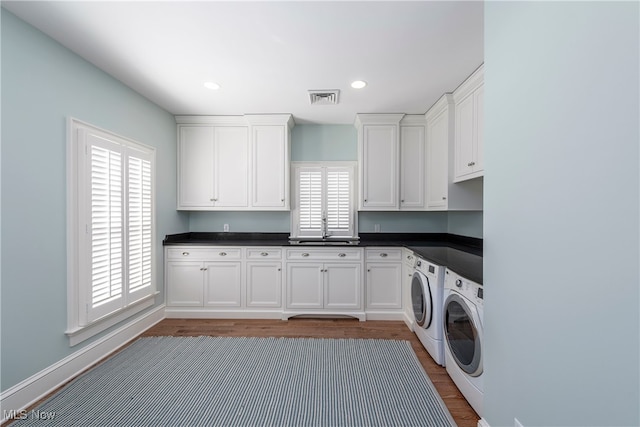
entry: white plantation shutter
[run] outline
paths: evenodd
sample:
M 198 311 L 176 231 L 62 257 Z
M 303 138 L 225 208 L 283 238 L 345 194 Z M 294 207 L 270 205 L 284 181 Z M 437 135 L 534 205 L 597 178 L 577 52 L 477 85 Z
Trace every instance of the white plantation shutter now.
M 352 195 L 354 186 L 353 181 L 354 172 L 353 167 L 343 166 L 298 166 L 294 168 L 295 190 L 294 207 L 292 217 L 293 224 L 292 228 L 294 237 L 321 237 L 325 231 L 328 236 L 346 236 L 350 237 L 355 235 L 355 208 Z
M 128 156 L 128 163 L 128 251 L 129 255 L 128 270 L 129 294 L 133 295 L 151 286 L 152 243 L 152 200 L 151 161 L 145 159 Z
M 78 203 L 78 264 L 77 299 L 78 307 L 77 326 L 87 325 L 110 314 L 122 311 L 141 299 L 152 296 L 155 291 L 153 268 L 154 248 L 154 153 L 153 149 L 99 130 L 88 127 L 77 130 L 77 186 L 79 190 Z
M 351 202 L 350 175 L 348 170 L 332 168 L 327 168 L 327 188 L 326 193 L 327 207 L 326 211 L 327 219 L 327 227 L 329 234 L 348 232 L 351 228 Z
M 303 235 L 320 235 L 322 231 L 322 170 L 315 170 L 301 169 L 299 172 L 299 189 L 298 193 L 299 201 L 299 229 Z
M 106 143 L 92 136 L 92 145 L 90 146 L 91 166 L 91 281 L 90 310 L 96 310 L 100 313 L 112 311 L 113 307 L 119 307 L 122 295 L 123 273 L 123 252 L 124 248 L 123 229 L 123 194 L 122 183 L 123 165 L 121 153 L 101 147 Z

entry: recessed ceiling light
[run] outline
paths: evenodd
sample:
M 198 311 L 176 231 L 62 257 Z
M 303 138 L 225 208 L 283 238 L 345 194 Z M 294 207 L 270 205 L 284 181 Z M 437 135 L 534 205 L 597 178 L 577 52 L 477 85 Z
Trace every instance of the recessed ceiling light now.
M 211 82 L 205 82 L 204 85 L 207 88 L 212 90 L 216 90 L 220 89 L 220 87 L 217 83 Z
M 360 80 L 356 80 L 351 83 L 351 87 L 356 89 L 360 89 L 365 87 L 368 84 L 364 81 Z

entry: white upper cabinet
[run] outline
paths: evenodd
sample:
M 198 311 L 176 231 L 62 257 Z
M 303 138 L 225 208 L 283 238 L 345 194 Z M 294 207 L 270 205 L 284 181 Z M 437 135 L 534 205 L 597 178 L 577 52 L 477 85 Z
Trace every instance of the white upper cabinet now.
M 385 211 L 404 210 L 424 210 L 425 200 L 426 123 L 423 116 L 406 116 L 402 114 L 359 114 L 356 119 L 356 126 L 358 130 L 358 150 L 360 169 L 360 210 L 381 210 Z
M 468 180 L 457 182 L 454 175 L 456 156 L 454 136 L 455 128 L 455 108 L 452 94 L 444 94 L 430 109 L 426 114 L 427 130 L 427 210 L 482 210 L 483 200 L 483 179 Z
M 214 152 L 213 156 L 214 166 L 214 207 L 237 208 L 248 208 L 248 185 L 249 163 L 249 147 L 247 135 L 247 128 L 231 126 L 225 127 L 214 127 Z
M 399 206 L 400 210 L 424 210 L 425 206 L 425 175 L 428 171 L 426 164 L 426 129 L 424 116 L 412 116 L 406 115 L 400 123 L 400 167 L 399 171 L 400 183 L 400 201 Z
M 448 175 L 449 151 L 450 139 L 453 135 L 453 117 L 451 113 L 453 105 L 452 94 L 446 94 L 426 113 L 427 129 L 427 207 L 432 210 L 444 210 L 448 209 Z
M 453 95 L 455 104 L 455 182 L 466 180 L 483 176 L 483 123 L 484 119 L 483 112 L 484 107 L 483 96 L 483 66 L 481 66 L 461 85 L 456 90 Z
M 188 209 L 193 208 L 214 207 L 214 126 L 193 126 L 178 126 L 178 208 Z
M 205 116 L 176 116 L 178 127 L 178 209 L 189 210 L 289 210 L 289 172 L 290 132 L 293 122 L 291 115 L 248 115 L 227 117 Z
M 399 206 L 398 164 L 399 160 L 399 124 L 402 114 L 385 115 L 371 114 L 357 115 L 356 124 L 358 131 L 358 150 L 360 169 L 360 210 L 397 210 Z
M 257 210 L 288 210 L 290 206 L 289 195 L 290 170 L 289 166 L 290 160 L 290 137 L 293 120 L 291 115 L 247 115 L 245 116 L 251 127 L 252 177 L 251 206 Z

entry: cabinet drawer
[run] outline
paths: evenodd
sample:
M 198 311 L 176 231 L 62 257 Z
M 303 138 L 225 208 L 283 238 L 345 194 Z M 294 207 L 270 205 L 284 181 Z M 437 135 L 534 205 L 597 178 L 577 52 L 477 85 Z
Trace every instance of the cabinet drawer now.
M 205 260 L 209 261 L 216 260 L 240 260 L 242 257 L 242 248 L 212 247 L 208 248 L 196 247 L 198 248 L 190 247 L 183 247 L 179 248 L 173 248 L 167 249 L 167 259 L 172 260 Z
M 278 248 L 248 248 L 246 258 L 256 260 L 266 260 L 281 259 L 282 255 L 282 249 Z
M 359 261 L 362 257 L 360 249 L 344 249 L 340 250 L 334 249 L 327 249 L 323 250 L 314 248 L 315 249 L 288 249 L 286 255 L 288 260 L 301 260 L 305 261 L 314 260 L 328 260 L 332 261 L 341 260 L 352 260 Z
M 394 248 L 367 248 L 365 254 L 366 252 L 366 261 L 400 261 L 402 258 L 402 249 Z

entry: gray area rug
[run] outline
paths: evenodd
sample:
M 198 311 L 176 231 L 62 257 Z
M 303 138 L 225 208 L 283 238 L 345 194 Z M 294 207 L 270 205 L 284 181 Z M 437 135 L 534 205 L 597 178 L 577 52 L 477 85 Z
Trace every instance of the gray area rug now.
M 79 426 L 270 426 L 274 427 L 295 426 L 332 427 L 380 426 L 435 427 L 456 425 L 407 341 L 365 339 L 245 338 L 209 337 L 150 337 L 139 339 L 120 352 L 76 379 L 14 425 Z M 43 413 L 46 419 L 37 419 Z

